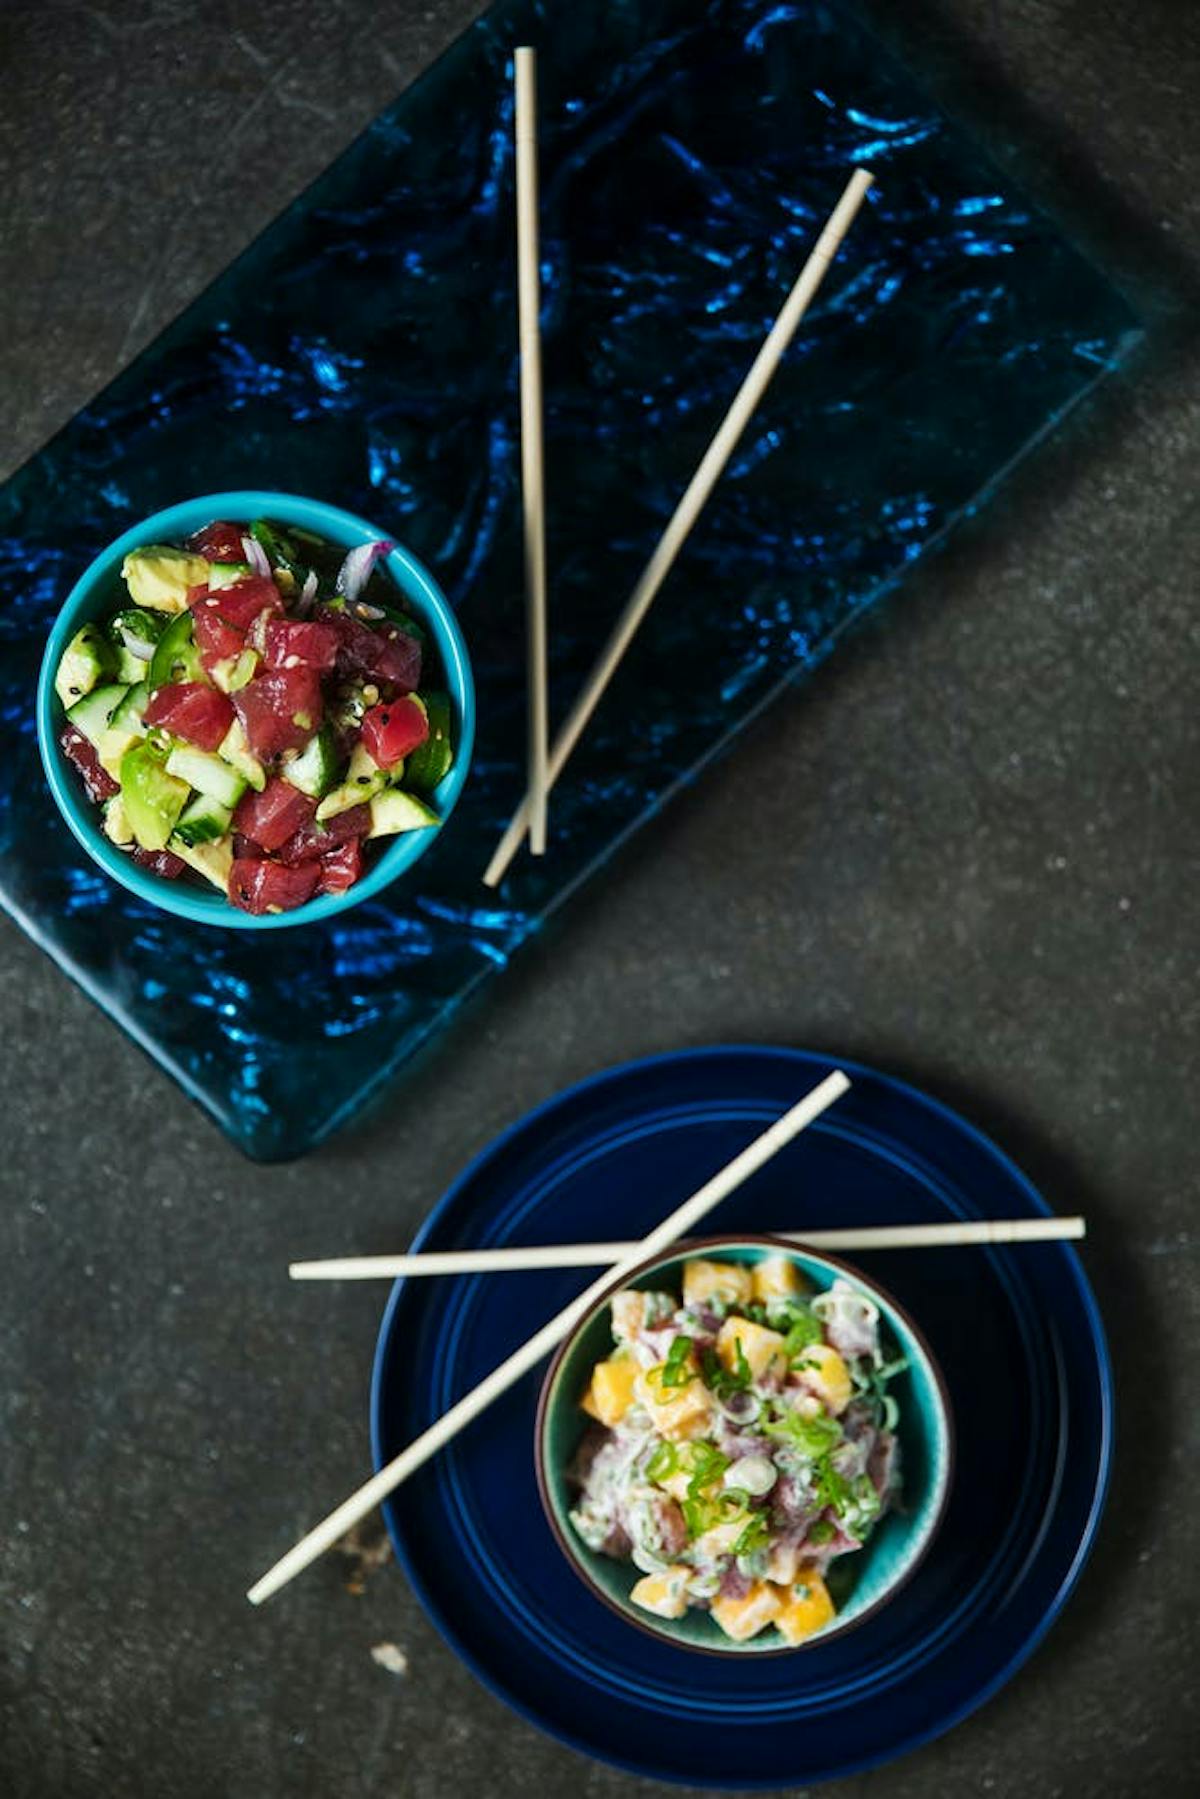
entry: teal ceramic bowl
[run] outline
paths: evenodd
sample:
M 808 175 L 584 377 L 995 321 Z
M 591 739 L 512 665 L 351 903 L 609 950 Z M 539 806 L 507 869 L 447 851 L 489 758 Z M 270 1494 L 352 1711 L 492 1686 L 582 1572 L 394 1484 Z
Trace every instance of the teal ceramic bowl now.
M 117 539 L 95 558 L 71 591 L 49 636 L 39 676 L 36 711 L 39 746 L 49 786 L 63 818 L 84 850 L 110 876 L 145 901 L 175 916 L 226 928 L 261 931 L 292 927 L 328 918 L 374 896 L 410 869 L 440 835 L 436 828 L 401 834 L 372 851 L 364 877 L 344 894 L 322 895 L 285 914 L 253 916 L 237 909 L 215 889 L 203 890 L 187 881 L 168 881 L 143 870 L 102 834 L 99 814 L 58 745 L 64 714 L 54 689 L 54 676 L 64 649 L 81 624 L 112 612 L 123 598 L 118 574 L 126 552 L 145 543 L 178 541 L 220 517 L 243 522 L 262 516 L 308 529 L 347 549 L 389 535 L 350 512 L 313 499 L 268 491 L 248 490 L 198 497 L 160 511 Z M 397 546 L 385 560 L 385 567 L 410 608 L 434 641 L 456 717 L 455 764 L 430 798 L 445 825 L 467 779 L 475 733 L 475 693 L 468 652 L 454 613 L 433 577 L 411 553 Z
M 953 1477 L 953 1428 L 945 1384 L 921 1332 L 892 1297 L 844 1263 L 774 1238 L 737 1236 L 705 1239 L 680 1246 L 641 1265 L 630 1278 L 614 1283 L 560 1348 L 544 1379 L 536 1423 L 536 1459 L 540 1494 L 553 1534 L 576 1572 L 596 1597 L 636 1627 L 685 1649 L 728 1655 L 794 1654 L 859 1626 L 896 1597 L 928 1551 L 943 1517 Z M 609 1299 L 624 1287 L 682 1290 L 682 1263 L 697 1255 L 749 1265 L 784 1252 L 800 1272 L 810 1292 L 823 1292 L 841 1277 L 878 1306 L 886 1353 L 907 1358 L 908 1368 L 888 1385 L 901 1411 L 897 1428 L 903 1471 L 902 1507 L 883 1518 L 862 1550 L 835 1560 L 826 1579 L 838 1613 L 826 1627 L 792 1647 L 771 1627 L 743 1643 L 731 1641 L 704 1610 L 690 1609 L 680 1620 L 661 1619 L 632 1604 L 628 1595 L 641 1574 L 632 1564 L 589 1550 L 574 1530 L 568 1515 L 576 1499 L 568 1474 L 589 1420 L 579 1407 L 594 1364 L 612 1350 Z

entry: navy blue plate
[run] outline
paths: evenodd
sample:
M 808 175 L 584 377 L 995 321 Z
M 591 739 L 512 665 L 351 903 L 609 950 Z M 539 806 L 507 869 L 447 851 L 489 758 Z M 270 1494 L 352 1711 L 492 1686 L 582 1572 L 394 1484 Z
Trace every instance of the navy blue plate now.
M 944 1731 L 988 1698 L 1030 1654 L 1062 1607 L 1084 1563 L 1103 1504 L 1112 1446 L 1112 1379 L 1101 1321 L 1075 1252 L 1064 1244 L 873 1254 L 854 1258 L 905 1305 L 924 1330 L 947 1378 L 958 1434 L 958 1465 L 948 1514 L 930 1556 L 904 1592 L 865 1627 L 796 1658 L 702 1659 L 631 1629 L 583 1589 L 552 1539 L 537 1497 L 532 1446 L 539 1375 L 522 1381 L 384 1508 L 397 1555 L 438 1629 L 488 1686 L 541 1728 L 581 1751 L 647 1776 L 708 1786 L 782 1786 L 832 1778 L 887 1760 Z M 639 1236 L 835 1064 L 807 1052 L 721 1047 L 628 1064 L 571 1089 L 516 1124 L 471 1165 L 430 1214 L 414 1246 L 437 1249 Z M 713 1232 L 1046 1214 L 1046 1203 L 995 1146 L 945 1107 L 890 1077 L 845 1063 L 852 1091 L 706 1221 Z M 593 1278 L 578 1270 L 396 1284 L 383 1318 L 371 1394 L 376 1465 L 396 1452 Z

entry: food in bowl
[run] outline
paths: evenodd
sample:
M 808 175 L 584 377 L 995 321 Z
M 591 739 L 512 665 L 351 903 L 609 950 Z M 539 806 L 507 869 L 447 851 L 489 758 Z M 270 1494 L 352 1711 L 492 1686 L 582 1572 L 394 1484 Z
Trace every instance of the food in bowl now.
M 628 1288 L 611 1298 L 612 1352 L 594 1365 L 580 1404 L 593 1420 L 572 1468 L 577 1491 L 569 1522 L 589 1551 L 632 1562 L 642 1575 L 628 1594 L 633 1604 L 662 1619 L 680 1619 L 691 1609 L 705 1610 L 730 1640 L 744 1642 L 769 1629 L 792 1646 L 830 1626 L 837 1612 L 825 1578 L 833 1561 L 859 1552 L 900 1495 L 899 1411 L 887 1385 L 908 1365 L 903 1357 L 887 1358 L 875 1302 L 839 1277 L 826 1292 L 810 1294 L 790 1257 L 775 1253 L 752 1265 L 699 1258 L 684 1263 L 681 1294 Z
M 454 765 L 453 709 L 426 636 L 381 566 L 391 544 L 379 539 L 345 552 L 314 533 L 262 518 L 246 523 L 217 519 L 183 542 L 141 545 L 125 556 L 111 614 L 83 625 L 68 642 L 55 673 L 55 692 L 66 713 L 58 742 L 100 813 L 103 834 L 145 868 L 166 879 L 216 885 L 238 909 L 254 914 L 289 912 L 319 894 L 344 894 L 361 878 L 373 842 L 440 823 L 428 798 Z

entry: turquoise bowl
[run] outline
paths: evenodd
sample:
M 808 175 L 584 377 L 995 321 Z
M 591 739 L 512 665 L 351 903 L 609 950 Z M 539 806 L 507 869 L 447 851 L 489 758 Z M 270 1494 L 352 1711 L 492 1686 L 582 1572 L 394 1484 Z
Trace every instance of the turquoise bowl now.
M 437 828 L 401 834 L 373 853 L 364 877 L 344 894 L 322 895 L 285 914 L 255 916 L 239 911 L 218 891 L 166 880 L 142 869 L 103 836 L 98 813 L 57 743 L 65 714 L 54 690 L 54 674 L 67 643 L 82 624 L 113 611 L 120 602 L 119 570 L 125 555 L 138 545 L 182 539 L 216 518 L 246 521 L 266 517 L 308 529 L 347 549 L 388 535 L 358 516 L 320 501 L 271 491 L 246 490 L 199 497 L 162 510 L 118 538 L 95 558 L 67 597 L 47 641 L 39 677 L 36 712 L 39 747 L 50 790 L 68 826 L 84 850 L 108 875 L 145 901 L 178 917 L 226 928 L 261 931 L 292 927 L 330 917 L 380 893 L 419 860 L 440 834 Z M 433 577 L 411 553 L 395 546 L 384 563 L 411 610 L 435 641 L 456 718 L 455 761 L 431 797 L 444 828 L 467 778 L 475 735 L 475 692 L 468 653 L 454 613 Z
M 551 1530 L 572 1566 L 595 1596 L 634 1626 L 686 1649 L 725 1655 L 795 1654 L 859 1626 L 897 1595 L 926 1555 L 944 1515 L 951 1487 L 954 1457 L 952 1420 L 944 1380 L 919 1329 L 890 1295 L 845 1264 L 775 1237 L 713 1237 L 679 1246 L 643 1264 L 601 1296 L 559 1350 L 545 1376 L 537 1415 L 535 1448 L 539 1489 Z M 861 1551 L 835 1560 L 826 1579 L 838 1613 L 830 1624 L 795 1646 L 786 1644 L 772 1628 L 740 1644 L 729 1639 L 704 1610 L 691 1609 L 679 1620 L 661 1619 L 633 1605 L 628 1595 L 641 1573 L 631 1564 L 588 1550 L 568 1520 L 574 1497 L 567 1474 L 588 1422 L 579 1405 L 593 1366 L 612 1348 L 609 1303 L 613 1293 L 626 1287 L 682 1290 L 682 1264 L 695 1254 L 751 1265 L 768 1256 L 783 1253 L 798 1268 L 811 1292 L 825 1291 L 840 1277 L 878 1306 L 888 1360 L 902 1353 L 909 1367 L 888 1386 L 901 1410 L 897 1430 L 901 1452 L 903 1510 L 886 1515 Z

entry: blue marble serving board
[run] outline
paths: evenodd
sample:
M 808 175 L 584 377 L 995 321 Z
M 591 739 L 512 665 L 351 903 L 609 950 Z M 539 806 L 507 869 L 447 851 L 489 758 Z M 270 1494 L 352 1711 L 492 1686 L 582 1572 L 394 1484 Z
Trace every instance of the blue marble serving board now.
M 0 904 L 256 1158 L 295 1156 L 346 1123 L 518 948 L 555 906 L 785 685 L 817 664 L 848 622 L 897 581 L 1129 348 L 1138 326 L 1127 305 L 842 7 L 766 0 L 501 0 L 125 372 L 6 485 L 0 504 Z M 479 679 L 479 738 L 472 780 L 444 837 L 407 881 L 341 920 L 258 939 L 178 922 L 138 903 L 86 861 L 55 812 L 38 765 L 32 713 L 36 666 L 55 611 L 90 556 L 141 516 L 188 495 L 244 485 L 308 492 L 368 516 L 431 564 L 460 613 Z M 549 855 L 519 859 L 497 897 L 479 879 L 522 785 L 524 698 L 514 298 L 510 50 L 524 40 L 540 46 L 552 711 L 564 713 L 853 164 L 869 164 L 879 183 L 754 422 L 555 796 Z

